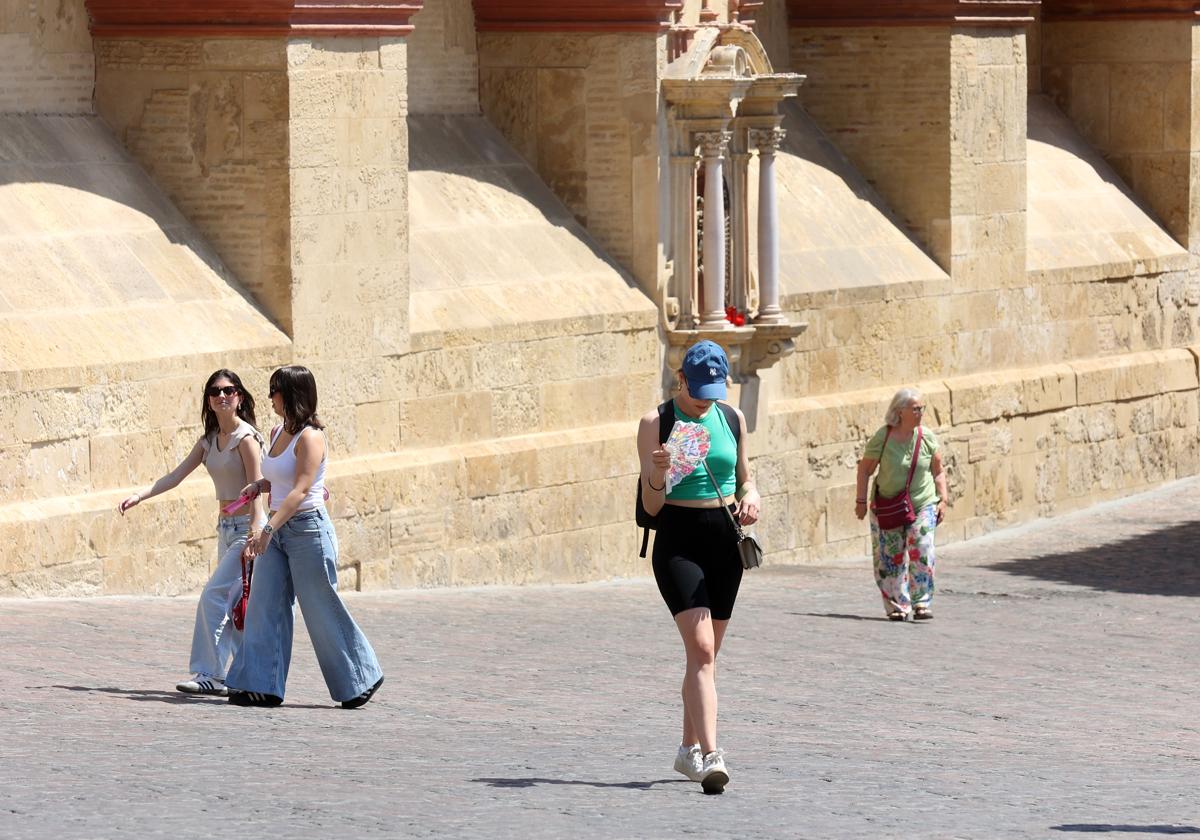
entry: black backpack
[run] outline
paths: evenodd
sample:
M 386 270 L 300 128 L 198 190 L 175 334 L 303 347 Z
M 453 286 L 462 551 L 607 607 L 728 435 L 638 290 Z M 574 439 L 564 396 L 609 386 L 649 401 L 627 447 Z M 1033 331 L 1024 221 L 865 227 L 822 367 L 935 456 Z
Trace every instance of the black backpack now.
M 649 531 L 657 528 L 658 514 L 652 516 L 645 510 L 642 499 L 640 468 L 637 483 L 635 515 L 636 526 L 643 529 L 643 537 L 639 557 L 645 558 L 649 540 Z M 668 400 L 658 407 L 659 425 L 659 444 L 664 444 L 668 439 L 676 419 L 672 400 Z M 735 441 L 735 446 L 740 446 L 740 438 L 741 426 L 735 409 L 726 403 L 718 402 L 716 404 L 724 414 Z

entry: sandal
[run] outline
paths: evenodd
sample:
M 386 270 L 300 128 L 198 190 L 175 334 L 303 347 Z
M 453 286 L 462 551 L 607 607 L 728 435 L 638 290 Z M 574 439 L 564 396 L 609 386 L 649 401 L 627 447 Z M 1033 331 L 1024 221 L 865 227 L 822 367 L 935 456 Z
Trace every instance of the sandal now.
M 907 620 L 907 614 L 899 609 L 888 612 L 887 617 L 889 621 L 902 622 Z
M 926 607 L 915 607 L 913 611 L 913 616 L 914 620 L 930 620 L 934 618 L 932 611 Z

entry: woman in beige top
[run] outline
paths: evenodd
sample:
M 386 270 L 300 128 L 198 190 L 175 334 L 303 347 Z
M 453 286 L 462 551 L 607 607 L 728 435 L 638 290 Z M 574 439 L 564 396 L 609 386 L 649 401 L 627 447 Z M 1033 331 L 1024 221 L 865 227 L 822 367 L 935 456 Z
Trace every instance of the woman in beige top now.
M 263 439 L 256 428 L 254 401 L 235 372 L 222 368 L 211 375 L 205 385 L 201 414 L 204 431 L 184 460 L 174 470 L 157 480 L 147 491 L 133 494 L 121 502 L 118 509 L 121 515 L 141 502 L 175 487 L 203 462 L 213 481 L 218 501 L 218 563 L 200 597 L 195 620 L 190 669 L 195 676 L 176 685 L 179 692 L 226 696 L 225 678 L 227 666 L 242 642 L 242 633 L 235 628 L 229 618 L 230 609 L 241 590 L 241 557 L 248 538 L 256 535 L 265 519 L 261 500 L 257 499 L 227 513 L 224 509 L 239 498 L 243 486 L 261 478 Z

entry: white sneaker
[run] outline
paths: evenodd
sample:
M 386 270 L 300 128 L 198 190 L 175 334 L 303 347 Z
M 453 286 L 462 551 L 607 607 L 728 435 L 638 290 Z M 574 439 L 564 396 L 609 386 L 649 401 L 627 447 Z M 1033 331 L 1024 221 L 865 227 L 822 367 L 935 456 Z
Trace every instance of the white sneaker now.
M 723 750 L 718 749 L 704 755 L 700 776 L 700 781 L 705 794 L 721 794 L 729 781 L 729 773 L 724 761 Z
M 222 680 L 196 673 L 192 679 L 178 683 L 176 687 L 178 691 L 186 694 L 228 696 L 228 690 Z
M 703 755 L 699 743 L 690 745 L 680 745 L 674 764 L 674 769 L 696 783 L 701 780 L 701 773 L 703 762 Z

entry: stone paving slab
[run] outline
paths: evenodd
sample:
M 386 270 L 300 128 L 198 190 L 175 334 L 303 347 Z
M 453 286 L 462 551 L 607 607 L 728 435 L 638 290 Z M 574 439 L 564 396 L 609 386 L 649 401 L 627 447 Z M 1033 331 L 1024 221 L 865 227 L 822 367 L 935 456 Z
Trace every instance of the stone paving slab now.
M 233 832 L 246 837 L 664 838 L 681 836 L 997 838 L 1200 834 L 1197 629 L 1200 588 L 1200 481 L 1190 480 L 1124 501 L 951 546 L 942 552 L 934 622 L 898 625 L 884 621 L 867 567 L 763 569 L 748 575 L 720 664 L 722 736 L 734 777 L 725 796 L 708 797 L 670 770 L 677 738 L 682 648 L 652 582 L 351 595 L 347 599 L 380 655 L 388 679 L 376 700 L 357 712 L 336 709 L 325 692 L 306 638 L 298 637 L 287 703 L 275 710 L 237 709 L 217 700 L 185 698 L 171 691 L 185 664 L 195 599 L 116 598 L 72 601 L 0 601 L 0 838 L 200 837 Z

